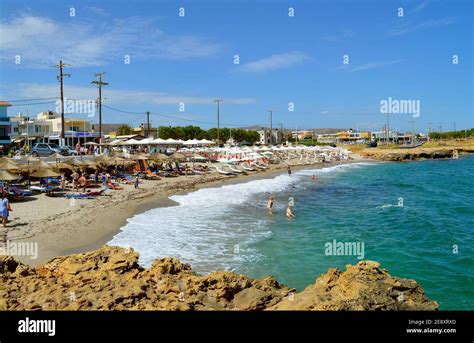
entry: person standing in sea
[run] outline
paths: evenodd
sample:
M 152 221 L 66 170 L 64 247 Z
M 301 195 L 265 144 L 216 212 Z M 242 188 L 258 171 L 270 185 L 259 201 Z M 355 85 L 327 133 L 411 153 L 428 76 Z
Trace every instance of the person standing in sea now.
M 288 219 L 294 218 L 295 217 L 292 211 L 292 207 L 294 206 L 288 205 L 286 212 L 286 215 Z
M 6 193 L 7 192 L 3 191 L 1 192 L 0 207 L 0 215 L 2 219 L 3 226 L 6 227 L 6 225 L 8 221 L 9 212 L 13 210 L 12 209 Z
M 292 166 L 288 165 L 287 169 L 288 173 L 288 176 L 291 176 L 291 167 Z
M 272 214 L 273 202 L 273 198 L 274 197 L 270 196 L 267 203 L 267 209 L 269 214 L 272 215 L 273 213 Z

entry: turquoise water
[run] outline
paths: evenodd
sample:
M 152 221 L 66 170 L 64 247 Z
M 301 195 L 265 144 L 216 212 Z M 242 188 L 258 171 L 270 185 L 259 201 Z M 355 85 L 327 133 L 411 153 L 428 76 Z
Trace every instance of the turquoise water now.
M 268 274 L 273 275 L 280 281 L 301 290 L 314 281 L 316 275 L 326 272 L 329 267 L 344 268 L 346 264 L 358 262 L 357 256 L 326 256 L 324 243 L 335 239 L 341 242 L 364 242 L 365 259 L 376 260 L 393 275 L 415 279 L 425 290 L 428 297 L 437 301 L 442 309 L 474 309 L 474 204 L 472 196 L 474 189 L 474 155 L 455 160 L 424 161 L 405 163 L 383 163 L 347 169 L 343 172 L 321 174 L 315 184 L 309 178 L 310 171 L 296 176 L 293 188 L 276 195 L 275 203 L 286 203 L 289 196 L 294 197 L 296 218 L 289 222 L 283 215 L 283 207 L 266 224 L 271 226 L 272 236 L 252 246 L 261 256 L 258 262 L 240 265 L 236 271 L 259 277 Z
M 356 264 L 359 260 L 357 255 L 333 256 L 326 254 L 325 244 L 331 241 L 364 243 L 364 259 L 377 261 L 394 276 L 415 279 L 425 290 L 428 297 L 438 302 L 443 310 L 474 309 L 474 213 L 472 195 L 474 188 L 474 156 L 470 155 L 459 159 L 400 163 L 369 163 L 349 164 L 317 170 L 296 171 L 290 178 L 285 173 L 273 178 L 203 189 L 187 194 L 170 197 L 180 205 L 150 210 L 130 218 L 120 233 L 113 238 L 109 244 L 134 247 L 140 254 L 140 263 L 149 266 L 156 257 L 175 256 L 192 265 L 193 269 L 201 273 L 219 270 L 229 270 L 255 277 L 273 275 L 280 282 L 300 290 L 311 284 L 331 267 L 338 267 L 344 270 L 346 264 Z M 289 197 L 293 197 L 295 218 L 289 221 L 284 214 Z M 274 216 L 266 214 L 266 200 L 271 193 L 275 197 Z M 317 182 L 310 181 L 312 173 L 318 176 Z

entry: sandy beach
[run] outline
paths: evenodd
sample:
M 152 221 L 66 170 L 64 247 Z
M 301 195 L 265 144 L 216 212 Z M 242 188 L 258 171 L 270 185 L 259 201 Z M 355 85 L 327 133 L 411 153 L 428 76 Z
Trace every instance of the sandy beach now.
M 221 175 L 215 172 L 203 175 L 183 176 L 175 178 L 163 178 L 159 180 L 142 180 L 138 189 L 134 189 L 134 185 L 123 185 L 124 190 L 111 190 L 107 195 L 98 197 L 94 199 L 72 199 L 48 197 L 44 194 L 35 195 L 24 201 L 13 203 L 11 216 L 12 222 L 0 230 L 2 240 L 13 242 L 30 242 L 37 243 L 38 249 L 38 255 L 36 259 L 32 259 L 28 256 L 24 256 L 18 259 L 29 265 L 40 265 L 54 257 L 93 250 L 99 248 L 110 240 L 126 223 L 128 218 L 153 208 L 176 205 L 168 196 L 196 190 L 203 187 L 213 187 L 231 183 L 244 182 L 258 178 L 269 178 L 286 172 L 287 163 L 273 164 L 266 170 L 250 173 L 246 175 L 232 176 Z M 299 166 L 292 166 L 292 170 L 324 168 L 337 164 L 356 162 L 361 160 L 354 160 Z

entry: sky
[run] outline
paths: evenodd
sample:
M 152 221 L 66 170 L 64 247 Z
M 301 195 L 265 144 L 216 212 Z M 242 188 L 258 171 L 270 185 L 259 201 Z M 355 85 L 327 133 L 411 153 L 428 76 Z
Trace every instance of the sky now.
M 59 95 L 56 64 L 60 61 L 72 65 L 64 70 L 72 76 L 64 79 L 64 94 L 66 98 L 79 100 L 96 99 L 98 91 L 91 83 L 96 72 L 105 72 L 103 122 L 138 125 L 146 120 L 146 111 L 150 111 L 152 125 L 197 125 L 205 128 L 216 127 L 216 99 L 222 99 L 220 110 L 221 126 L 269 125 L 268 109 L 273 111 L 273 125 L 293 129 L 318 128 L 350 128 L 362 130 L 380 130 L 387 117 L 381 111 L 381 102 L 389 99 L 419 101 L 420 114 L 394 113 L 389 117 L 392 129 L 410 130 L 412 117 L 416 132 L 426 132 L 429 128 L 446 130 L 474 128 L 473 99 L 473 2 L 468 0 L 399 0 L 271 1 L 267 0 L 179 1 L 73 1 L 3 0 L 0 5 L 0 101 L 23 100 L 8 109 L 10 116 L 21 112 L 30 115 L 57 108 L 53 98 Z

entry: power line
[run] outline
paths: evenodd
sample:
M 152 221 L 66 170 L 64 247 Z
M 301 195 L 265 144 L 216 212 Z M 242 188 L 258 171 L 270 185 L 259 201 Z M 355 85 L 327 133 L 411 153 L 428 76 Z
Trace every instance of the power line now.
M 12 104 L 11 107 L 15 107 L 28 106 L 39 105 L 43 104 L 47 104 L 56 103 L 55 101 L 50 101 L 48 102 L 41 102 L 35 103 L 19 104 Z
M 41 98 L 25 99 L 9 100 L 5 100 L 5 102 L 21 102 L 30 101 L 45 100 L 52 99 L 56 99 L 59 97 L 44 97 L 46 98 Z

